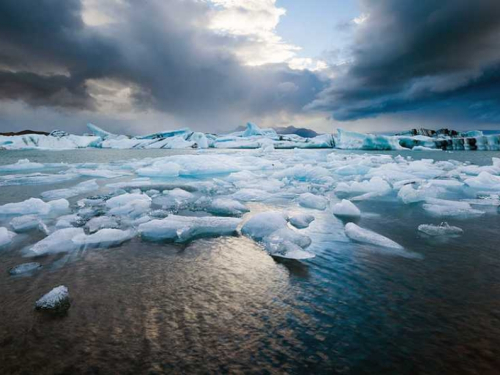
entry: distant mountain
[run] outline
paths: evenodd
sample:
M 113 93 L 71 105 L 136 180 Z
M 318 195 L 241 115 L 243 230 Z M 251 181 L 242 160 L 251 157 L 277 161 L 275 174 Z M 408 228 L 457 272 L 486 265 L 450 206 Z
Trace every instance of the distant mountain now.
M 306 128 L 297 128 L 293 126 L 289 126 L 287 127 L 273 127 L 274 130 L 279 134 L 295 134 L 305 138 L 310 138 L 315 137 L 319 134 L 313 130 Z M 245 126 L 238 126 L 237 128 L 232 131 L 233 132 L 237 132 L 244 131 L 248 128 Z
M 289 126 L 287 127 L 274 127 L 274 128 L 278 134 L 295 134 L 305 138 L 310 138 L 318 136 L 318 133 L 311 129 L 305 128 L 297 128 L 293 126 Z
M 12 132 L 0 133 L 0 136 L 16 136 L 32 134 L 45 135 L 49 135 L 49 133 L 48 132 L 38 131 L 28 130 L 24 130 L 22 131 L 16 132 Z

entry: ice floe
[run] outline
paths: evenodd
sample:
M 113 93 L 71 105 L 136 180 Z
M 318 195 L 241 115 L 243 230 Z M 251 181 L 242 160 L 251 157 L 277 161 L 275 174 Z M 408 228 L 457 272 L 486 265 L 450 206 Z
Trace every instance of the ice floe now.
M 36 310 L 44 310 L 57 312 L 62 313 L 68 310 L 70 306 L 69 292 L 66 286 L 61 285 L 53 289 L 49 292 L 36 301 L 35 306 Z
M 0 247 L 4 246 L 9 244 L 15 236 L 15 233 L 14 233 L 10 231 L 6 228 L 4 227 L 0 227 Z
M 335 216 L 349 218 L 357 218 L 361 216 L 361 212 L 358 207 L 351 202 L 351 201 L 343 199 L 341 202 L 337 203 L 332 207 L 332 211 Z
M 345 233 L 351 240 L 362 243 L 365 243 L 377 246 L 398 249 L 403 249 L 403 247 L 394 241 L 388 238 L 367 229 L 362 228 L 357 225 L 353 223 L 347 223 L 345 227 Z
M 446 222 L 442 222 L 440 225 L 424 224 L 418 226 L 418 230 L 430 236 L 438 236 L 455 235 L 459 235 L 463 234 L 463 230 L 460 228 L 455 226 L 451 226 Z

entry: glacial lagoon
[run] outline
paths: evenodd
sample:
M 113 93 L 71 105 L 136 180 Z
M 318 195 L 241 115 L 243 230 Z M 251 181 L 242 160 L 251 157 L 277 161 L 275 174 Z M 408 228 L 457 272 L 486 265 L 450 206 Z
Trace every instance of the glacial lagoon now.
M 0 150 L 0 227 L 5 228 L 5 243 L 0 249 L 0 373 L 313 373 L 317 374 L 410 373 L 496 373 L 500 365 L 500 213 L 500 152 L 389 151 L 293 150 L 130 150 L 85 149 L 64 151 Z M 60 284 L 68 288 L 72 307 L 63 316 L 54 316 L 35 311 L 35 301 Z M 423 224 L 438 226 L 445 222 L 464 231 L 460 234 L 429 235 L 417 229 Z M 333 206 L 347 199 L 359 209 L 359 215 L 341 217 L 333 215 Z M 42 266 L 14 276 L 8 273 L 14 266 L 35 261 Z M 315 218 L 300 229 L 291 223 L 307 215 Z M 373 235 L 383 236 L 400 247 L 381 246 Z M 298 250 L 310 255 L 305 259 L 292 259 Z M 251 228 L 243 229 L 250 219 L 262 217 Z M 157 227 L 171 234 L 155 238 Z M 349 222 L 355 227 L 354 235 L 344 229 Z M 359 237 L 359 229 L 370 231 Z M 65 230 L 64 237 L 53 234 Z

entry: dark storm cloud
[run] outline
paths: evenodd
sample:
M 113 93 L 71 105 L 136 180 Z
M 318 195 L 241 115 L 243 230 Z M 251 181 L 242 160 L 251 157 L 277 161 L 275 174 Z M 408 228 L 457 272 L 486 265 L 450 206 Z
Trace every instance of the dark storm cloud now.
M 370 1 L 362 1 L 362 10 L 369 18 L 356 28 L 351 54 L 352 60 L 347 64 L 338 68 L 337 77 L 331 84 L 308 108 L 331 110 L 337 120 L 349 120 L 375 116 L 379 114 L 424 108 L 447 109 L 459 109 L 472 119 L 488 121 L 500 121 L 500 0 L 442 0 L 392 0 Z
M 254 68 L 242 65 L 234 56 L 230 48 L 247 43 L 243 38 L 235 39 L 211 32 L 206 27 L 209 13 L 214 10 L 204 3 L 178 0 L 134 2 L 126 1 L 118 5 L 109 4 L 115 22 L 103 26 L 89 27 L 82 20 L 82 3 L 78 0 L 2 0 L 0 4 L 0 100 L 20 100 L 32 106 L 44 106 L 71 110 L 76 108 L 94 110 L 98 104 L 89 89 L 89 80 L 108 79 L 132 87 L 133 109 L 154 109 L 195 121 L 207 120 L 220 114 L 238 112 L 263 114 L 280 110 L 299 111 L 325 86 L 314 73 L 293 71 L 284 65 L 272 65 Z

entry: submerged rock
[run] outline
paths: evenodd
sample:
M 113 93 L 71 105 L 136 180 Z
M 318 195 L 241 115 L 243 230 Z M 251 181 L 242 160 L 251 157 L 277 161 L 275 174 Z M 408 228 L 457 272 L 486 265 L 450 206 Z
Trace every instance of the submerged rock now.
M 62 285 L 53 289 L 49 292 L 36 301 L 35 305 L 35 309 L 41 311 L 45 311 L 57 313 L 63 313 L 67 311 L 70 307 L 70 302 L 68 288 Z
M 41 264 L 37 262 L 30 262 L 28 263 L 24 263 L 11 268 L 9 271 L 10 276 L 11 275 L 18 275 L 34 271 L 39 269 L 43 267 L 42 266 Z

